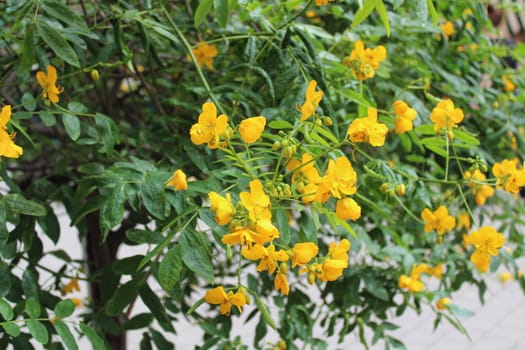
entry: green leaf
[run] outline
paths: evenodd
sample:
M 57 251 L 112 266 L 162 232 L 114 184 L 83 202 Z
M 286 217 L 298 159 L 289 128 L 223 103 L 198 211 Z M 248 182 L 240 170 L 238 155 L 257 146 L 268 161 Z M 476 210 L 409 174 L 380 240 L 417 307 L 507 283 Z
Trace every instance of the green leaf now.
M 80 69 L 80 63 L 76 53 L 67 41 L 65 40 L 63 35 L 58 31 L 44 22 L 39 21 L 37 24 L 39 34 L 47 45 L 48 45 L 55 54 L 69 64 L 74 66 Z
M 42 122 L 45 126 L 50 127 L 54 126 L 56 123 L 56 118 L 54 114 L 46 110 L 42 110 L 39 115 Z
M 3 323 L 2 325 L 6 333 L 11 336 L 15 338 L 19 336 L 21 333 L 20 328 L 16 323 L 12 322 L 5 322 L 7 323 Z
M 464 131 L 459 130 L 455 130 L 453 131 L 455 139 L 455 140 L 459 140 L 465 142 L 465 143 L 471 145 L 478 146 L 481 144 L 480 143 L 479 139 L 475 136 L 471 134 Z
M 93 349 L 99 350 L 108 349 L 110 348 L 106 346 L 106 345 L 103 339 L 97 332 L 87 325 L 81 322 L 79 326 L 81 331 L 87 337 L 91 344 Z
M 22 196 L 16 193 L 12 193 L 3 197 L 2 201 L 6 204 L 8 210 L 14 213 L 27 215 L 34 216 L 42 216 L 46 215 L 46 211 L 45 207 L 31 200 L 27 200 Z
M 81 126 L 79 118 L 75 115 L 68 113 L 64 113 L 62 116 L 62 121 L 67 133 L 72 140 L 75 141 L 79 138 L 81 131 Z
M 229 0 L 214 0 L 214 3 L 215 15 L 220 26 L 224 28 L 227 25 L 229 17 Z
M 163 289 L 167 291 L 173 288 L 179 279 L 182 268 L 181 250 L 179 245 L 178 245 L 171 248 L 166 254 L 163 258 L 159 266 L 158 275 L 159 273 L 159 282 Z
M 158 232 L 151 231 L 147 230 L 134 229 L 126 230 L 126 237 L 133 242 L 141 244 L 143 243 L 150 244 L 157 244 L 163 241 L 164 238 L 163 235 Z
M 449 304 L 447 307 L 448 309 L 451 313 L 452 314 L 459 317 L 469 318 L 474 316 L 476 314 L 475 313 L 471 311 L 464 308 L 458 306 L 454 304 Z
M 9 321 L 13 319 L 14 313 L 13 315 L 13 310 L 11 306 L 4 298 L 0 298 L 0 316 L 1 314 L 4 319 L 4 320 Z
M 280 130 L 281 129 L 293 129 L 293 125 L 288 122 L 284 120 L 273 120 L 275 121 L 271 121 L 268 125 L 269 128 L 274 129 Z
M 41 312 L 41 309 L 39 301 L 34 297 L 29 297 L 25 302 L 25 312 L 28 314 L 30 318 L 34 319 L 39 317 Z
M 111 316 L 117 316 L 121 314 L 126 306 L 129 305 L 136 296 L 143 282 L 136 279 L 133 279 L 124 284 L 120 286 L 112 297 L 111 297 L 106 306 L 106 313 Z
M 103 240 L 105 240 L 109 231 L 114 227 L 121 223 L 122 219 L 124 215 L 124 204 L 126 199 L 125 192 L 125 186 L 126 186 L 124 182 L 119 182 L 113 189 L 110 196 L 106 200 L 102 205 L 100 212 L 100 222 L 103 234 Z
M 416 15 L 418 19 L 422 22 L 427 22 L 428 16 L 428 1 L 426 0 L 416 0 L 416 5 L 415 3 L 416 9 Z
M 382 0 L 376 0 L 376 10 L 378 13 L 382 21 L 386 31 L 387 36 L 390 36 L 390 26 L 386 9 Z
M 432 18 L 433 24 L 435 26 L 436 26 L 438 22 L 439 16 L 433 3 L 432 0 L 427 0 L 427 6 Z
M 65 299 L 57 303 L 54 309 L 55 315 L 60 318 L 65 318 L 70 316 L 74 312 L 75 308 L 75 304 L 69 299 Z
M 9 292 L 11 288 L 12 283 L 11 280 L 11 276 L 9 266 L 8 264 L 0 260 L 0 297 L 2 297 L 6 296 Z
M 109 158 L 113 151 L 114 146 L 120 142 L 119 130 L 115 123 L 112 119 L 107 116 L 100 113 L 96 113 L 94 118 L 98 131 L 103 143 L 102 149 Z
M 23 44 L 22 56 L 20 60 L 20 64 L 19 68 L 18 68 L 20 72 L 24 72 L 29 71 L 35 59 L 34 31 L 34 25 L 29 25 L 25 33 Z
M 89 29 L 82 18 L 69 7 L 61 2 L 47 0 L 41 3 L 42 9 L 50 16 L 55 18 L 63 23 L 73 26 L 78 29 L 84 31 L 88 31 Z
M 355 14 L 354 19 L 352 23 L 351 28 L 354 29 L 360 24 L 369 16 L 376 6 L 376 0 L 366 0 L 363 5 Z
M 290 226 L 288 222 L 287 212 L 282 208 L 278 208 L 274 211 L 273 216 L 275 217 L 276 221 L 277 227 L 279 227 L 280 237 L 281 242 L 287 245 L 290 243 L 291 239 L 291 230 Z
M 201 0 L 195 12 L 194 19 L 194 23 L 195 27 L 198 27 L 206 17 L 211 10 L 212 9 L 213 1 L 215 0 Z
M 40 321 L 34 320 L 26 320 L 26 324 L 29 331 L 36 341 L 42 344 L 47 344 L 49 340 L 49 336 L 48 332 L 46 328 Z
M 37 105 L 34 97 L 30 94 L 26 92 L 27 93 L 24 93 L 21 99 L 22 104 L 25 110 L 26 109 L 28 111 L 33 111 L 35 110 Z
M 165 184 L 154 177 L 147 176 L 145 182 L 141 184 L 140 188 L 142 200 L 144 205 L 150 214 L 157 218 L 162 219 L 166 216 L 164 215 L 165 207 L 165 203 L 166 199 L 165 192 Z
M 60 320 L 55 320 L 54 325 L 54 327 L 67 349 L 72 350 L 77 350 L 78 346 L 74 337 L 67 325 L 62 321 Z
M 159 298 L 151 289 L 148 284 L 144 284 L 140 291 L 140 295 L 141 299 L 159 323 L 163 329 L 169 331 L 173 329 L 170 322 L 170 319 L 166 312 L 165 308 L 162 304 Z
M 208 282 L 213 283 L 214 278 L 213 267 L 210 260 L 207 248 L 202 241 L 202 238 L 197 236 L 199 234 L 189 231 L 184 231 L 180 238 L 180 242 L 182 253 L 182 259 L 188 268 L 202 277 Z
M 387 291 L 383 286 L 382 281 L 381 281 L 375 277 L 369 274 L 366 274 L 363 276 L 365 284 L 365 289 L 371 294 L 378 298 L 384 301 L 389 301 L 390 299 L 389 295 Z
M 125 322 L 123 326 L 124 329 L 129 330 L 140 329 L 148 327 L 150 325 L 154 318 L 152 314 L 150 313 L 143 313 L 135 316 Z

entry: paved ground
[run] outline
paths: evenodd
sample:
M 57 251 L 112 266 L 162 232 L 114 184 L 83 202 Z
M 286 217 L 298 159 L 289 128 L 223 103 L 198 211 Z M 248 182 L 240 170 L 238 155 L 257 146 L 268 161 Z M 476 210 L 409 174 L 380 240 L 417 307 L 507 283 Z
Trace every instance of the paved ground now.
M 500 282 L 497 275 L 487 275 L 487 281 L 488 287 L 485 306 L 480 305 L 476 287 L 464 288 L 459 292 L 452 296 L 454 303 L 475 312 L 475 317 L 462 319 L 463 324 L 468 331 L 472 342 L 446 322 L 443 322 L 435 332 L 433 331 L 434 313 L 430 310 L 423 310 L 421 316 L 412 311 L 407 311 L 400 319 L 393 319 L 394 323 L 401 325 L 400 329 L 390 334 L 403 341 L 409 350 L 520 350 L 525 349 L 525 295 L 521 290 L 517 282 L 513 280 L 504 283 Z M 182 323 L 175 326 L 181 336 L 169 339 L 175 343 L 178 349 L 192 349 L 199 345 L 202 332 L 198 326 L 188 323 Z M 72 231 L 68 234 L 63 234 L 57 247 L 50 247 L 51 242 L 46 242 L 47 249 L 64 249 L 74 258 L 82 258 L 82 251 L 76 233 Z M 360 350 L 365 348 L 359 342 L 357 338 L 349 337 L 347 341 L 343 344 L 332 343 L 331 349 L 345 349 Z M 255 324 L 251 323 L 242 328 L 241 324 L 235 325 L 236 332 L 243 335 L 244 339 L 250 339 L 250 333 L 254 332 Z M 138 344 L 141 337 L 141 332 L 130 332 L 129 344 Z M 132 255 L 140 252 L 141 247 L 134 247 L 133 251 L 128 250 L 120 253 L 123 255 Z M 380 342 L 369 349 L 373 350 L 384 349 L 384 344 Z M 77 293 L 75 297 L 82 297 L 87 290 L 86 286 L 82 285 L 82 293 Z M 80 349 L 89 349 L 89 344 L 81 342 Z M 139 307 L 135 309 L 136 313 L 146 312 Z M 525 260 L 520 266 L 525 270 Z M 63 226 L 68 226 L 66 222 L 62 222 Z M 50 258 L 51 264 L 54 259 Z M 248 340 L 247 345 L 252 343 Z

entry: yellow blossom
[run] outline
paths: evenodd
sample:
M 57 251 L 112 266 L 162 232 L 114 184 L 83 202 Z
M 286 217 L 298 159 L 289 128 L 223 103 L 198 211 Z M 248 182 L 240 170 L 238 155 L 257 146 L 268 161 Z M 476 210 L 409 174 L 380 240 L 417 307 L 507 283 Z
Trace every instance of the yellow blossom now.
M 373 49 L 369 48 L 365 48 L 364 44 L 361 40 L 357 40 L 354 45 L 354 48 L 348 57 L 343 60 L 343 64 L 350 67 L 354 75 L 361 81 L 367 79 L 374 77 L 375 74 L 375 70 L 379 68 L 381 62 L 385 60 L 387 56 L 387 52 L 384 46 L 380 45 Z
M 244 207 L 248 210 L 249 216 L 252 221 L 263 220 L 271 220 L 271 213 L 270 209 L 271 205 L 269 196 L 265 194 L 262 184 L 260 180 L 253 180 L 249 182 L 250 192 L 240 192 L 240 199 Z
M 413 122 L 418 114 L 415 109 L 409 107 L 407 103 L 403 101 L 396 100 L 393 104 L 394 111 L 396 115 L 395 122 L 395 130 L 397 134 L 401 134 L 413 129 Z
M 17 158 L 23 154 L 23 149 L 19 146 L 14 143 L 13 138 L 15 137 L 15 133 L 10 135 L 7 131 L 7 124 L 10 120 L 11 116 L 11 105 L 7 105 L 1 108 L 0 115 L 0 157 Z
M 67 294 L 72 293 L 75 291 L 79 292 L 80 291 L 80 287 L 77 278 L 73 278 L 64 286 L 62 290 L 62 294 Z
M 424 290 L 424 283 L 418 279 L 415 279 L 404 274 L 399 277 L 398 282 L 398 287 L 402 289 L 406 289 L 411 292 L 420 292 Z
M 318 191 L 316 195 L 316 202 L 324 202 L 328 199 L 330 195 L 338 199 L 340 199 L 346 196 L 356 193 L 356 189 L 357 175 L 350 162 L 344 155 L 335 160 L 329 159 L 328 168 L 325 175 L 318 180 Z
M 320 178 L 320 176 L 312 156 L 308 153 L 304 153 L 300 162 L 298 159 L 291 159 L 285 168 L 293 173 L 291 179 L 292 183 L 302 195 L 302 201 L 307 204 L 312 202 L 315 198 L 315 195 L 317 191 L 317 182 Z
M 268 227 L 264 226 L 258 226 L 255 231 L 245 227 L 234 227 L 230 233 L 224 235 L 221 240 L 223 244 L 234 245 L 238 244 L 251 246 L 255 243 L 260 244 L 264 244 L 273 240 L 274 239 L 279 237 L 279 231 L 270 223 L 272 229 L 268 229 Z
M 467 213 L 462 213 L 458 215 L 456 228 L 459 229 L 465 228 L 466 230 L 470 229 L 471 225 L 470 215 Z
M 505 283 L 512 279 L 513 277 L 511 273 L 507 271 L 500 273 L 499 278 L 502 283 Z
M 438 300 L 437 299 L 436 306 L 438 310 L 443 310 L 447 309 L 448 305 L 452 302 L 451 301 L 449 298 L 442 298 Z
M 349 219 L 354 221 L 360 218 L 361 214 L 361 208 L 354 199 L 347 197 L 338 200 L 336 206 L 336 214 L 340 219 L 345 220 Z
M 71 298 L 70 300 L 72 301 L 76 308 L 77 307 L 82 307 L 83 305 L 83 304 L 82 300 L 81 300 L 77 298 Z
M 194 124 L 193 125 L 190 130 L 190 134 L 191 140 L 194 144 L 199 145 L 206 143 L 210 149 L 216 149 L 219 145 L 219 136 L 227 129 L 227 116 L 223 114 L 217 117 L 217 112 L 215 104 L 212 102 L 207 102 L 202 105 L 202 112 L 198 118 L 198 123 Z
M 187 183 L 187 177 L 185 173 L 180 169 L 177 169 L 173 174 L 171 178 L 166 185 L 167 186 L 173 186 L 175 190 L 185 190 L 188 188 Z
M 329 0 L 315 0 L 316 4 L 316 6 L 323 6 L 328 4 Z
M 192 49 L 194 55 L 196 59 L 199 66 L 200 67 L 206 66 L 208 69 L 213 70 L 213 58 L 217 56 L 218 52 L 217 48 L 213 45 L 210 45 L 204 42 L 200 42 L 196 48 Z
M 38 71 L 36 75 L 37 80 L 39 84 L 43 89 L 42 93 L 42 97 L 48 99 L 54 103 L 58 103 L 59 99 L 58 95 L 63 91 L 63 88 L 59 88 L 56 84 L 57 84 L 57 72 L 54 66 L 48 65 L 46 68 L 47 74 L 42 71 Z
M 343 269 L 348 268 L 348 252 L 350 248 L 351 244 L 347 239 L 343 239 L 337 245 L 335 242 L 331 242 L 329 246 L 329 250 L 327 256 L 328 258 L 323 261 L 322 266 L 323 273 L 322 280 L 325 281 L 334 281 L 342 275 Z
M 289 285 L 286 274 L 285 272 L 279 271 L 276 276 L 274 280 L 274 286 L 277 291 L 282 291 L 280 292 L 284 295 L 288 295 L 290 290 Z
M 459 108 L 455 108 L 453 101 L 449 99 L 445 99 L 440 101 L 437 105 L 432 111 L 430 115 L 430 120 L 435 123 L 435 130 L 436 132 L 445 127 L 447 131 L 450 131 L 454 126 L 458 124 L 463 120 L 464 116 L 463 111 Z
M 229 193 L 226 194 L 226 197 L 221 197 L 218 193 L 214 192 L 210 192 L 208 195 L 210 200 L 210 210 L 216 214 L 215 221 L 220 225 L 224 225 L 230 222 L 233 214 L 235 210 L 232 204 L 231 197 Z
M 485 204 L 487 199 L 493 196 L 495 189 L 491 186 L 487 185 L 478 183 L 479 182 L 483 182 L 486 180 L 486 176 L 479 169 L 475 169 L 474 172 L 466 171 L 463 177 L 467 180 L 473 180 L 467 183 L 467 186 L 471 187 L 475 198 L 476 204 L 480 206 Z
M 315 90 L 317 83 L 315 80 L 311 80 L 308 85 L 306 91 L 306 96 L 305 101 L 301 107 L 301 121 L 304 121 L 314 114 L 315 110 L 317 109 L 320 102 L 323 96 L 323 92 Z
M 499 163 L 495 163 L 492 169 L 492 173 L 496 178 L 496 185 L 498 189 L 503 189 L 508 192 L 515 194 L 519 193 L 521 187 L 525 186 L 525 169 L 517 169 L 517 160 L 508 160 L 506 159 Z
M 449 215 L 446 207 L 442 205 L 437 210 L 433 212 L 428 208 L 426 208 L 422 211 L 421 216 L 425 223 L 425 232 L 431 232 L 432 230 L 436 230 L 438 234 L 442 235 L 447 231 L 451 230 L 455 227 L 456 223 L 455 218 Z
M 292 268 L 298 265 L 301 266 L 308 264 L 318 253 L 318 247 L 315 243 L 311 242 L 305 242 L 301 243 L 296 243 L 292 249 Z
M 259 138 L 263 132 L 266 124 L 266 118 L 263 116 L 258 116 L 249 118 L 242 120 L 238 129 L 242 139 L 249 144 L 256 142 Z
M 471 256 L 470 260 L 480 271 L 485 272 L 487 271 L 490 263 L 491 257 L 499 255 L 499 250 L 505 242 L 504 236 L 500 233 L 496 231 L 496 229 L 490 226 L 485 226 L 476 231 L 472 231 L 468 236 L 464 237 L 465 243 L 474 245 L 476 249 Z
M 367 142 L 373 146 L 383 146 L 385 141 L 386 134 L 388 133 L 388 129 L 385 124 L 377 122 L 377 109 L 369 106 L 367 117 L 354 119 L 350 125 L 347 132 L 349 139 L 353 142 Z
M 505 75 L 502 77 L 502 81 L 504 85 L 503 88 L 503 90 L 507 92 L 511 92 L 515 90 L 516 88 L 516 86 L 511 79 L 509 75 Z
M 242 256 L 249 260 L 255 261 L 256 260 L 260 260 L 260 261 L 257 267 L 257 271 L 261 272 L 268 269 L 268 273 L 273 274 L 275 271 L 277 266 L 277 262 L 283 262 L 289 260 L 289 256 L 286 252 L 282 250 L 276 252 L 274 244 L 270 244 L 267 248 L 260 244 L 255 244 L 252 246 L 247 246 L 243 248 L 241 252 Z
M 244 290 L 240 288 L 235 294 L 233 291 L 225 292 L 223 286 L 220 286 L 213 289 L 207 291 L 205 295 L 205 301 L 211 304 L 220 305 L 219 313 L 224 315 L 229 316 L 231 312 L 231 306 L 234 305 L 236 306 L 239 312 L 242 312 L 242 308 L 247 302 L 246 296 Z
M 447 39 L 448 40 L 454 33 L 455 32 L 453 23 L 450 21 L 448 21 L 440 25 L 440 29 L 441 29 Z

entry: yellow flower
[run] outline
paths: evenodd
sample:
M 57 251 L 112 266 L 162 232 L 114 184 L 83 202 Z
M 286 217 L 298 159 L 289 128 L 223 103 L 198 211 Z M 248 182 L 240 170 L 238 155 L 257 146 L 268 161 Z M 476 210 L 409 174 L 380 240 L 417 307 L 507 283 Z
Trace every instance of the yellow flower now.
M 440 25 L 440 29 L 441 29 L 447 39 L 448 40 L 454 33 L 455 32 L 453 23 L 450 21 L 448 21 Z
M 467 244 L 472 244 L 477 249 L 471 256 L 470 260 L 480 271 L 485 272 L 487 271 L 491 260 L 490 256 L 495 256 L 499 255 L 499 250 L 505 242 L 504 236 L 500 233 L 496 231 L 496 229 L 490 226 L 484 226 L 477 231 L 473 231 L 466 237 L 464 239 Z
M 356 193 L 356 189 L 357 175 L 350 162 L 344 155 L 334 160 L 330 159 L 326 173 L 323 177 L 318 180 L 318 192 L 316 195 L 316 201 L 321 202 L 325 202 L 328 198 L 330 194 L 335 198 L 340 199 L 346 196 Z
M 438 234 L 442 235 L 447 231 L 451 230 L 455 227 L 456 223 L 455 218 L 449 215 L 446 207 L 442 205 L 437 210 L 433 212 L 428 208 L 426 208 L 422 211 L 421 216 L 425 223 L 425 232 L 431 232 L 432 230 L 436 230 Z
M 503 189 L 508 192 L 515 194 L 519 193 L 521 187 L 525 186 L 525 169 L 517 169 L 517 160 L 509 160 L 505 159 L 500 163 L 495 163 L 492 169 L 492 173 L 496 178 L 496 187 L 499 189 Z
M 452 302 L 451 301 L 449 298 L 442 298 L 438 300 L 437 299 L 436 306 L 438 310 L 443 310 L 447 309 L 448 305 Z
M 464 228 L 468 230 L 471 226 L 470 215 L 467 213 L 462 213 L 458 215 L 456 228 L 459 229 L 460 229 Z
M 516 88 L 516 86 L 510 78 L 510 76 L 506 75 L 505 75 L 502 77 L 503 85 L 504 83 L 503 90 L 507 92 L 511 92 L 515 90 Z
M 328 258 L 323 261 L 322 266 L 323 274 L 321 279 L 324 281 L 334 281 L 342 275 L 343 269 L 348 268 L 348 252 L 350 248 L 351 244 L 347 239 L 343 239 L 337 245 L 335 242 L 331 242 L 329 246 L 329 250 L 327 256 Z
M 253 117 L 245 119 L 241 122 L 238 129 L 242 139 L 249 144 L 253 143 L 259 139 L 264 130 L 266 124 L 266 120 L 264 116 L 256 116 L 258 117 Z
M 199 66 L 200 67 L 206 66 L 208 69 L 213 70 L 213 58 L 217 56 L 218 52 L 217 48 L 213 45 L 210 45 L 204 42 L 200 42 L 196 48 L 192 49 L 194 55 L 196 59 Z
M 240 199 L 244 207 L 248 210 L 249 216 L 252 221 L 264 220 L 266 221 L 271 219 L 271 214 L 270 207 L 271 209 L 270 197 L 266 195 L 264 191 L 263 186 L 260 180 L 253 180 L 249 182 L 250 192 L 240 192 Z
M 315 0 L 316 4 L 316 6 L 323 6 L 328 4 L 329 0 Z
M 55 67 L 48 65 L 46 68 L 47 74 L 42 71 L 38 71 L 36 75 L 37 80 L 39 84 L 43 89 L 42 94 L 42 98 L 47 98 L 54 103 L 58 103 L 59 99 L 58 95 L 63 91 L 63 88 L 60 88 L 56 85 L 57 81 L 57 73 Z
M 273 274 L 277 267 L 277 262 L 283 262 L 289 260 L 288 254 L 284 250 L 275 251 L 275 246 L 271 243 L 267 248 L 262 245 L 258 244 L 254 244 L 253 246 L 247 246 L 243 248 L 241 252 L 242 256 L 249 260 L 261 260 L 257 267 L 257 271 L 261 272 L 268 269 L 268 273 Z
M 271 223 L 267 222 L 262 222 L 267 225 L 263 225 L 257 222 L 257 227 L 255 231 L 245 227 L 234 227 L 230 233 L 223 236 L 221 240 L 224 244 L 233 245 L 237 244 L 250 246 L 255 243 L 260 244 L 264 244 L 273 240 L 274 239 L 279 237 L 279 232 Z
M 10 120 L 11 116 L 11 105 L 7 105 L 2 108 L 0 115 L 0 157 L 17 158 L 23 154 L 23 149 L 19 146 L 14 143 L 13 138 L 15 137 L 15 133 L 10 135 L 7 131 L 7 124 Z
M 396 100 L 393 104 L 394 111 L 396 115 L 395 122 L 395 130 L 397 134 L 401 134 L 413 129 L 413 122 L 418 114 L 415 109 L 409 107 L 407 103 L 403 101 Z
M 349 127 L 347 132 L 348 136 L 352 142 L 367 142 L 373 146 L 383 146 L 385 141 L 386 134 L 388 133 L 388 129 L 385 124 L 377 122 L 377 109 L 369 106 L 368 110 L 368 114 L 366 118 L 358 118 L 353 120 Z
M 499 278 L 502 283 L 505 283 L 512 279 L 513 277 L 511 273 L 507 271 L 500 273 Z
M 187 183 L 187 177 L 185 173 L 180 169 L 177 169 L 173 174 L 166 186 L 173 186 L 175 190 L 185 190 L 188 188 Z
M 361 208 L 354 199 L 346 197 L 337 201 L 336 210 L 336 214 L 340 219 L 345 220 L 349 219 L 354 221 L 360 218 L 361 214 Z
M 301 266 L 308 264 L 318 253 L 318 247 L 315 243 L 311 242 L 305 242 L 301 243 L 296 243 L 292 249 L 292 268 L 298 265 Z
M 227 116 L 223 114 L 217 117 L 217 112 L 215 104 L 212 102 L 207 102 L 202 105 L 202 112 L 198 118 L 198 123 L 194 124 L 193 125 L 190 130 L 190 134 L 191 140 L 194 144 L 199 145 L 206 143 L 210 149 L 216 149 L 219 145 L 219 136 L 227 129 Z
M 274 281 L 274 286 L 277 291 L 282 291 L 280 292 L 284 295 L 288 295 L 290 290 L 289 285 L 287 278 L 286 273 L 280 270 L 277 274 Z
M 486 180 L 486 176 L 477 168 L 473 173 L 466 171 L 464 175 L 465 179 L 474 181 L 467 183 L 467 186 L 471 187 L 475 198 L 476 204 L 480 206 L 485 204 L 487 199 L 493 196 L 495 190 L 492 186 L 481 184 L 476 182 L 482 182 Z
M 433 267 L 427 267 L 425 271 L 424 272 L 428 274 L 433 276 L 438 279 L 441 279 L 443 272 L 443 265 L 441 264 L 439 264 Z
M 432 111 L 430 115 L 430 120 L 435 123 L 435 130 L 436 132 L 443 128 L 445 128 L 449 131 L 456 125 L 462 121 L 464 117 L 463 111 L 459 108 L 455 108 L 453 101 L 449 99 L 445 99 L 440 101 L 437 105 Z
M 83 305 L 83 304 L 82 300 L 81 300 L 77 298 L 71 298 L 70 300 L 72 301 L 76 308 L 77 307 L 82 307 Z
M 317 83 L 315 80 L 311 80 L 308 85 L 306 91 L 306 97 L 305 101 L 301 107 L 301 121 L 304 121 L 314 114 L 315 110 L 317 109 L 320 102 L 323 96 L 323 92 L 315 90 Z
M 62 290 L 62 294 L 65 294 L 72 293 L 75 291 L 79 292 L 80 291 L 80 287 L 77 278 L 73 278 L 64 286 Z
M 298 159 L 291 159 L 286 166 L 287 170 L 292 172 L 291 182 L 303 196 L 302 197 L 302 201 L 307 204 L 314 201 L 317 190 L 317 182 L 320 178 L 320 176 L 312 156 L 308 153 L 304 153 L 300 162 Z
M 375 76 L 375 70 L 379 68 L 381 62 L 385 60 L 387 56 L 387 52 L 384 46 L 380 45 L 373 49 L 367 48 L 365 49 L 363 42 L 361 40 L 357 40 L 354 45 L 354 48 L 348 57 L 343 60 L 343 64 L 350 67 L 354 75 L 361 81 Z
M 411 292 L 420 292 L 424 290 L 424 283 L 418 279 L 413 278 L 403 274 L 399 277 L 398 282 L 398 287 L 402 289 L 406 289 Z
M 205 301 L 211 304 L 220 305 L 219 313 L 224 315 L 229 316 L 231 312 L 231 306 L 234 305 L 236 306 L 239 312 L 242 312 L 242 308 L 247 302 L 245 293 L 243 289 L 239 289 L 235 294 L 233 291 L 225 292 L 223 286 L 220 286 L 213 289 L 207 291 L 205 295 Z
M 216 214 L 215 221 L 220 225 L 224 225 L 230 222 L 233 214 L 235 210 L 233 206 L 231 201 L 231 197 L 229 193 L 227 193 L 225 198 L 221 196 L 215 192 L 211 192 L 208 194 L 210 201 L 210 210 Z

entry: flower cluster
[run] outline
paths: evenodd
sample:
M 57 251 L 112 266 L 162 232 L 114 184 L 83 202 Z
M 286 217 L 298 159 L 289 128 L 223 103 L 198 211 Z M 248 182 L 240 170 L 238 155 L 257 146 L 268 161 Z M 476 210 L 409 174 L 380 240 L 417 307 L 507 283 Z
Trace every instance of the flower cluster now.
M 479 170 L 480 169 L 475 169 L 473 172 L 467 171 L 464 174 L 464 178 L 469 181 L 466 185 L 472 188 L 473 196 L 474 194 L 476 204 L 480 206 L 485 204 L 486 200 L 494 195 L 494 188 L 490 186 L 482 183 L 486 180 L 486 175 Z
M 198 118 L 198 122 L 191 127 L 190 132 L 191 141 L 195 144 L 198 145 L 206 143 L 210 149 L 215 149 L 220 146 L 220 138 L 226 130 L 228 125 L 228 119 L 226 115 L 222 114 L 217 117 L 217 110 L 215 104 L 211 102 L 207 102 L 202 105 L 202 112 Z
M 519 193 L 521 187 L 525 186 L 525 169 L 521 168 L 520 170 L 518 167 L 518 161 L 505 159 L 502 162 L 494 164 L 492 170 L 493 175 L 496 177 L 496 185 L 498 189 L 503 189 L 508 192 L 515 194 Z
M 441 278 L 443 272 L 443 268 L 441 264 L 436 265 L 435 267 L 431 267 L 424 263 L 420 264 L 414 264 L 411 271 L 410 276 L 403 274 L 398 279 L 398 284 L 399 288 L 408 290 L 410 292 L 420 292 L 424 290 L 425 285 L 421 279 L 421 274 L 427 274 L 436 278 L 439 279 Z
M 361 40 L 357 40 L 354 45 L 354 50 L 351 51 L 350 55 L 343 60 L 343 64 L 349 67 L 357 78 L 361 81 L 375 77 L 375 71 L 380 67 L 380 63 L 385 60 L 387 56 L 387 52 L 384 46 L 380 45 L 373 49 L 369 48 L 365 48 L 364 44 Z
M 377 122 L 377 109 L 373 107 L 369 107 L 367 117 L 363 118 L 357 118 L 353 120 L 348 129 L 347 134 L 351 142 L 366 142 L 373 146 L 383 146 L 385 141 L 386 135 L 388 132 L 388 128 L 385 124 Z
M 496 231 L 496 229 L 490 226 L 485 226 L 476 231 L 472 231 L 468 236 L 464 236 L 464 242 L 467 246 L 472 244 L 476 249 L 472 254 L 470 258 L 471 261 L 480 271 L 485 272 L 487 271 L 491 260 L 491 256 L 495 256 L 499 255 L 499 250 L 505 242 L 504 236 L 500 233 Z
M 15 144 L 13 140 L 15 136 L 15 133 L 9 134 L 7 130 L 7 124 L 10 120 L 11 116 L 11 105 L 7 105 L 1 108 L 0 115 L 0 157 L 17 158 L 23 154 L 23 148 Z

